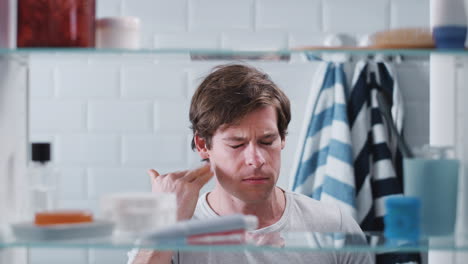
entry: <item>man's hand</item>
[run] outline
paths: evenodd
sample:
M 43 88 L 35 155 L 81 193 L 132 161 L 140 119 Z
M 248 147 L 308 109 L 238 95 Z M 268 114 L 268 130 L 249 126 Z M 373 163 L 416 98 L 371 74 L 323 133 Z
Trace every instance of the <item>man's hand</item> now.
M 194 213 L 196 206 L 200 190 L 213 176 L 209 164 L 203 166 L 196 169 L 170 173 L 163 175 L 161 175 L 156 171 L 152 169 L 148 171 L 151 178 L 152 192 L 172 192 L 176 194 L 177 200 L 177 221 L 191 219 Z
M 152 192 L 172 192 L 176 194 L 177 200 L 177 220 L 187 220 L 193 217 L 196 206 L 200 190 L 211 178 L 213 174 L 210 170 L 209 164 L 208 164 L 197 169 L 170 173 L 163 175 L 152 169 L 148 171 L 151 178 Z M 171 263 L 173 253 L 165 251 L 140 250 L 137 255 L 132 264 L 167 264 Z

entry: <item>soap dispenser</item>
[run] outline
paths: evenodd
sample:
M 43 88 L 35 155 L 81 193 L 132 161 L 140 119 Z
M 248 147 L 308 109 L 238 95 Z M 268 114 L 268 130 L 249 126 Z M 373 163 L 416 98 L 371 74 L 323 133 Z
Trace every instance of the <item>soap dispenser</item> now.
M 30 183 L 31 189 L 31 207 L 32 213 L 54 210 L 56 207 L 56 193 L 58 176 L 58 172 L 51 164 L 51 143 L 31 143 L 31 160 L 29 168 Z

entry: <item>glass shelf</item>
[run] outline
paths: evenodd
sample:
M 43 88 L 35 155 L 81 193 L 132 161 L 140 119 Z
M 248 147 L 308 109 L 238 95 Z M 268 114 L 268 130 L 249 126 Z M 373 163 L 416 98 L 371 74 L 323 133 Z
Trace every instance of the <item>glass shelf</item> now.
M 106 49 L 84 48 L 24 48 L 10 49 L 0 48 L 0 54 L 7 54 L 14 55 L 59 53 L 72 54 L 78 53 L 93 54 L 181 54 L 221 56 L 250 56 L 254 57 L 275 56 L 289 56 L 293 54 L 297 54 L 308 53 L 312 54 L 335 53 L 344 53 L 352 55 L 360 55 L 379 54 L 386 55 L 427 56 L 431 54 L 464 55 L 468 55 L 468 50 L 452 49 L 387 49 L 365 48 L 352 48 L 348 49 L 338 48 L 313 47 L 309 48 L 288 49 L 276 50 L 239 50 L 217 49 L 171 49 L 167 48 L 159 49 L 140 49 L 136 50 L 120 49 Z
M 123 249 L 142 248 L 158 250 L 203 251 L 293 251 L 299 252 L 304 251 L 337 252 L 370 252 L 379 253 L 402 252 L 422 252 L 430 250 L 443 251 L 451 251 L 468 252 L 468 237 L 453 236 L 424 238 L 417 242 L 399 241 L 390 241 L 384 238 L 382 233 L 365 233 L 366 239 L 359 235 L 339 233 L 323 233 L 297 232 L 295 233 L 281 233 L 279 236 L 280 245 L 255 245 L 253 242 L 241 244 L 219 245 L 206 245 L 188 244 L 182 241 L 171 241 L 167 240 L 159 241 L 143 241 L 135 242 L 135 239 L 112 237 L 96 239 L 65 240 L 43 241 L 31 241 L 19 240 L 12 237 L 0 239 L 0 248 L 83 248 L 106 249 Z

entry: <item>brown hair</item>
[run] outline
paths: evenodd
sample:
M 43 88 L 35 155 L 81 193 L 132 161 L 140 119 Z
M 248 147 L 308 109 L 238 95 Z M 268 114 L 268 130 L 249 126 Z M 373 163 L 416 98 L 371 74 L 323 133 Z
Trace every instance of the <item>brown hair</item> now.
M 221 126 L 227 124 L 231 124 L 257 109 L 263 106 L 271 105 L 276 109 L 277 115 L 277 125 L 281 138 L 284 139 L 287 133 L 287 128 L 291 118 L 290 105 L 289 99 L 273 82 L 268 75 L 250 66 L 239 64 L 229 64 L 215 67 L 211 73 L 206 77 L 196 90 L 192 98 L 189 116 L 193 133 L 198 135 L 206 140 L 207 148 L 211 148 L 211 139 L 217 129 Z M 192 138 L 192 149 L 195 149 L 195 143 Z

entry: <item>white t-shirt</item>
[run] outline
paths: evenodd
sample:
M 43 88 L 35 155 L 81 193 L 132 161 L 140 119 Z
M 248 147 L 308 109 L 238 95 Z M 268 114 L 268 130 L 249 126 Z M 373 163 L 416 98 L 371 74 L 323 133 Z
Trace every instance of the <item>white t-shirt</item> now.
M 295 241 L 288 239 L 287 234 L 303 232 L 332 232 L 355 233 L 352 239 L 358 239 L 364 242 L 361 229 L 352 217 L 342 212 L 338 206 L 324 203 L 313 199 L 301 194 L 285 191 L 286 203 L 285 210 L 279 221 L 272 225 L 248 232 L 250 235 L 264 241 L 279 240 L 287 246 Z M 194 264 L 221 263 L 225 264 L 254 263 L 295 263 L 346 264 L 350 263 L 363 264 L 374 263 L 374 255 L 363 252 L 339 252 L 298 251 L 279 249 L 278 250 L 248 251 L 213 251 L 215 250 L 175 252 L 172 263 L 179 264 Z M 198 200 L 193 219 L 204 219 L 218 216 L 208 204 L 206 192 Z M 306 238 L 304 233 L 304 238 L 319 247 L 322 242 L 330 247 L 330 243 L 344 243 L 343 239 L 330 242 L 331 236 L 315 236 Z M 137 251 L 133 250 L 129 254 L 129 264 L 135 258 Z

